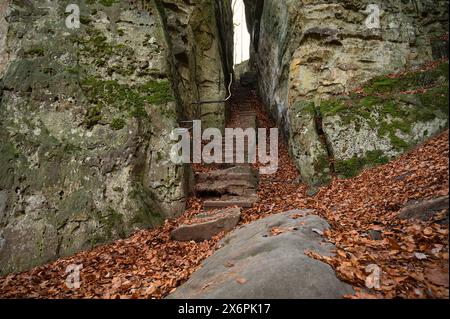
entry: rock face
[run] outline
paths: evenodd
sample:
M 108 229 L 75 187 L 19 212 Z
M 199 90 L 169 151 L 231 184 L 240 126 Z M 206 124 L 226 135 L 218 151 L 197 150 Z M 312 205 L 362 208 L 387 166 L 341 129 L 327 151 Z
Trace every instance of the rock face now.
M 445 212 L 446 217 L 446 221 L 448 224 L 449 202 L 449 195 L 441 197 L 423 201 L 416 201 L 408 204 L 403 208 L 399 211 L 398 217 L 405 219 L 418 219 L 424 221 L 428 221 L 437 215 L 438 213 Z M 1 196 L 0 199 L 1 202 Z
M 190 99 L 180 87 L 183 78 L 179 73 L 180 56 L 176 44 L 177 31 L 169 25 L 174 11 L 191 12 L 182 18 L 189 22 L 188 55 L 195 51 L 202 59 L 196 73 L 190 63 L 185 67 L 193 74 L 207 74 L 218 77 L 206 80 L 206 75 L 190 78 L 192 86 L 199 85 L 199 92 L 212 98 L 225 96 L 227 66 L 224 48 L 227 39 L 218 36 L 220 23 L 228 23 L 230 9 L 225 2 L 220 4 L 210 1 L 173 2 L 148 0 L 143 8 L 140 1 L 71 1 L 80 6 L 80 29 L 66 28 L 66 1 L 30 1 L 8 0 L 0 3 L 0 274 L 18 271 L 127 235 L 140 228 L 159 225 L 163 220 L 183 213 L 191 173 L 189 168 L 172 164 L 168 157 L 173 143 L 169 138 L 171 131 L 179 126 L 178 121 L 192 115 Z M 202 15 L 200 7 L 211 13 Z
M 383 123 L 390 122 L 392 114 L 380 113 L 380 109 L 386 109 L 385 103 L 378 101 L 378 106 L 370 110 L 369 118 L 361 116 L 361 112 L 355 112 L 359 117 L 353 123 L 354 116 L 340 112 L 320 113 L 319 106 L 338 96 L 345 96 L 366 82 L 381 75 L 402 71 L 407 68 L 412 68 L 430 60 L 446 57 L 448 53 L 441 49 L 449 44 L 441 37 L 448 33 L 448 12 L 447 1 L 412 0 L 368 1 L 340 0 L 330 1 L 279 1 L 271 0 L 251 1 L 246 1 L 248 23 L 251 30 L 252 41 L 250 66 L 256 70 L 259 76 L 259 91 L 267 107 L 284 131 L 290 142 L 290 147 L 305 181 L 310 184 L 321 184 L 329 180 L 330 167 L 324 159 L 334 156 L 339 165 L 347 165 L 349 161 L 367 162 L 368 157 L 389 158 L 404 152 L 408 146 L 414 145 L 442 129 L 448 123 L 448 114 L 434 113 L 428 117 L 411 120 L 407 125 L 411 128 L 385 134 Z M 436 109 L 428 100 L 418 104 L 416 99 L 399 101 L 395 106 L 407 112 L 412 109 L 425 108 Z M 379 26 L 369 23 L 378 19 L 371 13 L 374 3 L 380 9 Z M 347 172 L 336 172 L 341 176 L 352 175 Z
M 184 105 L 183 116 L 187 119 L 201 119 L 203 128 L 213 127 L 223 129 L 225 121 L 225 103 L 192 104 L 201 101 L 217 101 L 225 99 L 228 94 L 228 85 L 230 81 L 230 75 L 233 71 L 233 42 L 231 0 L 218 1 L 210 0 L 184 1 L 174 0 L 161 0 L 161 6 L 164 8 L 167 34 L 171 41 L 174 59 L 177 87 Z
M 341 298 L 345 295 L 353 293 L 352 287 L 338 280 L 330 266 L 308 257 L 304 253 L 305 249 L 329 256 L 334 246 L 323 242 L 323 238 L 317 234 L 328 228 L 328 224 L 322 219 L 314 215 L 297 218 L 300 214 L 307 215 L 310 211 L 291 211 L 263 219 L 243 227 L 229 234 L 223 241 L 220 249 L 203 263 L 202 268 L 198 271 L 183 285 L 176 290 L 169 298 L 178 299 L 282 299 L 286 298 L 305 299 L 322 299 Z M 278 236 L 273 230 L 278 229 Z

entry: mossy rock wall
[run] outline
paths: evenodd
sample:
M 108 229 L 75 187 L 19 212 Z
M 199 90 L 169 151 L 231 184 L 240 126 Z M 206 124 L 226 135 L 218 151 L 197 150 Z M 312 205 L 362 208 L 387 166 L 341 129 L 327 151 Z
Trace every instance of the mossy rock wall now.
M 384 99 L 378 99 L 378 93 L 387 93 L 393 81 L 400 92 L 415 87 L 413 78 L 403 78 L 395 81 L 384 78 L 384 74 L 397 73 L 416 68 L 428 62 L 448 58 L 448 1 L 421 0 L 409 1 L 335 0 L 331 1 L 313 0 L 308 1 L 286 0 L 245 0 L 247 20 L 251 36 L 250 65 L 257 72 L 259 93 L 267 109 L 289 141 L 290 149 L 305 181 L 310 184 L 320 184 L 330 180 L 333 169 L 340 176 L 351 176 L 372 163 L 381 163 L 396 156 L 445 127 L 448 116 L 442 114 L 434 104 L 448 104 L 446 95 L 442 93 L 445 88 L 438 87 L 423 96 L 388 96 Z M 379 25 L 373 28 L 366 23 L 369 19 L 369 6 L 377 5 L 380 10 Z M 371 79 L 380 80 L 365 92 L 368 96 L 353 97 L 349 95 Z M 315 117 L 305 113 L 305 105 L 314 107 Z M 421 77 L 422 87 L 430 87 L 429 79 Z M 323 165 L 325 152 L 327 158 L 334 161 L 329 165 Z M 347 110 L 341 104 L 359 104 Z M 327 109 L 337 108 L 338 112 L 325 114 Z M 436 79 L 436 74 L 429 73 L 427 77 Z M 324 167 L 320 172 L 314 169 Z
M 292 125 L 291 138 L 291 148 L 295 154 L 302 154 L 304 150 L 305 158 L 296 155 L 296 161 L 304 179 L 309 184 L 320 184 L 327 181 L 322 175 L 330 177 L 333 172 L 337 177 L 346 178 L 356 176 L 362 169 L 386 163 L 420 143 L 448 128 L 449 113 L 448 80 L 448 61 L 424 71 L 416 70 L 397 76 L 378 76 L 369 81 L 359 93 L 311 102 L 297 102 L 292 109 L 290 121 Z M 318 145 L 327 151 L 329 161 L 333 163 L 330 171 L 328 165 L 323 165 L 321 159 L 311 155 L 311 151 L 317 151 Z M 307 105 L 307 108 L 299 109 L 298 105 Z M 312 128 L 313 122 L 317 125 Z M 309 110 L 305 115 L 305 109 Z M 316 117 L 314 121 L 312 114 Z
M 347 94 L 365 82 L 378 75 L 399 72 L 431 60 L 448 57 L 448 43 L 443 40 L 448 32 L 448 1 L 420 0 L 409 1 L 389 0 L 384 1 L 362 0 L 336 0 L 332 1 L 312 0 L 307 1 L 287 0 L 283 1 L 273 0 L 249 0 L 246 7 L 248 24 L 252 38 L 250 64 L 259 74 L 259 92 L 267 108 L 287 136 L 290 130 L 289 113 L 297 101 L 302 100 L 326 99 L 338 95 Z M 381 13 L 379 28 L 368 28 L 366 24 L 369 14 L 367 9 L 369 5 L 378 5 Z
M 65 25 L 67 1 L 53 1 L 51 6 L 44 0 L 31 1 L 9 0 L 0 4 L 0 170 L 0 274 L 19 271 L 131 234 L 138 229 L 159 226 L 164 220 L 178 215 L 184 211 L 190 173 L 189 168 L 172 164 L 169 155 L 173 142 L 169 138 L 171 131 L 178 126 L 188 105 L 178 87 L 179 76 L 176 72 L 174 45 L 168 31 L 166 9 L 159 1 L 97 0 L 73 0 L 81 8 L 81 29 L 70 30 Z M 194 22 L 212 30 L 211 39 L 218 30 L 214 3 L 202 1 L 204 7 L 213 13 L 211 19 Z M 217 56 L 211 57 L 209 72 L 213 73 L 212 65 L 222 68 L 222 55 L 216 42 Z M 196 45 L 208 45 L 208 38 L 200 35 Z M 214 82 L 214 89 L 219 92 L 226 84 Z M 193 7 L 201 6 L 199 1 Z

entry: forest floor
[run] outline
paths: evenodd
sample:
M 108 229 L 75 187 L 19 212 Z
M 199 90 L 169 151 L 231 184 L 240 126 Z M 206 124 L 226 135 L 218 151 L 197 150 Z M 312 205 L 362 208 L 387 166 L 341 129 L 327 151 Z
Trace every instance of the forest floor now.
M 357 177 L 348 180 L 334 178 L 330 185 L 324 187 L 313 197 L 306 195 L 307 187 L 299 182 L 299 174 L 288 153 L 288 148 L 283 139 L 279 140 L 279 169 L 276 174 L 261 176 L 258 193 L 260 201 L 249 209 L 244 209 L 240 225 L 248 223 L 270 215 L 293 209 L 311 209 L 330 223 L 332 229 L 325 233 L 326 238 L 336 246 L 336 257 L 323 257 L 311 252 L 310 256 L 332 265 L 340 279 L 355 286 L 356 294 L 347 298 L 449 298 L 448 284 L 449 232 L 448 224 L 399 219 L 396 214 L 408 201 L 427 199 L 449 195 L 449 131 L 447 130 L 388 164 L 365 170 Z M 138 231 L 129 238 L 95 248 L 19 274 L 11 274 L 0 279 L 0 298 L 163 298 L 187 280 L 200 266 L 203 260 L 214 253 L 223 234 L 201 243 L 172 241 L 170 234 L 173 229 L 202 211 L 201 199 L 191 198 L 185 213 L 177 219 L 167 220 L 163 226 L 154 229 Z M 82 265 L 80 289 L 69 289 L 66 285 L 66 267 L 71 264 Z M 373 263 L 382 269 L 380 289 L 366 289 L 365 282 L 367 276 L 366 267 Z M 274 127 L 253 90 L 250 98 L 257 111 L 258 127 Z M 381 240 L 371 240 L 367 234 L 370 230 L 382 233 Z M 195 166 L 197 172 L 208 169 L 202 166 Z

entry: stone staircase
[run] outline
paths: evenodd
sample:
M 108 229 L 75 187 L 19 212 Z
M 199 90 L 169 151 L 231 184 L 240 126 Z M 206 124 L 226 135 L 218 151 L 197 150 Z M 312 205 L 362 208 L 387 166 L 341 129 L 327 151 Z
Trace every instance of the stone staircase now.
M 197 241 L 206 240 L 223 231 L 230 231 L 238 224 L 242 208 L 251 208 L 258 200 L 257 190 L 258 186 L 258 178 L 257 173 L 248 161 L 248 140 L 244 144 L 244 150 L 237 150 L 236 143 L 232 145 L 226 145 L 225 138 L 222 145 L 222 158 L 224 163 L 214 167 L 220 167 L 210 172 L 197 174 L 195 178 L 195 192 L 197 197 L 203 199 L 203 211 L 192 221 L 179 227 L 172 232 L 172 236 L 175 240 L 186 241 L 193 240 Z M 234 107 L 231 111 L 231 115 L 226 128 L 240 128 L 244 129 L 257 127 L 256 113 L 251 104 L 246 98 L 250 93 L 248 88 L 240 87 L 235 89 L 232 101 Z M 244 154 L 245 163 L 236 163 L 238 151 Z M 233 154 L 233 163 L 225 163 L 227 151 Z
M 204 199 L 204 210 L 212 209 L 232 207 L 248 208 L 258 201 L 257 191 L 258 179 L 256 172 L 248 162 L 248 141 L 245 141 L 243 150 L 238 150 L 235 143 L 232 145 L 226 145 L 224 140 L 222 147 L 222 156 L 225 160 L 226 151 L 232 151 L 234 159 L 233 163 L 228 163 L 229 168 L 213 171 L 207 174 L 200 174 L 196 179 L 196 192 L 197 196 Z M 246 98 L 250 94 L 249 90 L 243 87 L 235 88 L 232 102 L 238 107 L 233 108 L 227 126 L 229 128 L 240 128 L 244 129 L 251 128 L 257 129 L 256 113 L 251 103 Z M 236 163 L 236 154 L 238 151 L 244 154 L 245 163 Z

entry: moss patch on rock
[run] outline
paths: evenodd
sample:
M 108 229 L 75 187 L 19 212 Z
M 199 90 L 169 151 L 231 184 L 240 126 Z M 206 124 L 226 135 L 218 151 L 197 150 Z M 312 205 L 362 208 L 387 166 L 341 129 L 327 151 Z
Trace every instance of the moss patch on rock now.
M 339 115 L 343 125 L 364 121 L 373 129 L 377 130 L 379 138 L 389 138 L 392 145 L 399 151 L 406 151 L 411 145 L 401 138 L 401 134 L 410 134 L 415 123 L 431 121 L 436 118 L 446 119 L 448 124 L 449 109 L 448 98 L 448 62 L 444 62 L 434 69 L 424 72 L 408 73 L 404 76 L 397 78 L 392 78 L 387 76 L 374 78 L 363 90 L 365 94 L 360 95 L 354 94 L 350 97 L 338 97 L 321 102 L 319 110 L 323 117 Z M 420 90 L 425 84 L 427 87 L 434 86 L 425 90 Z
M 102 119 L 102 111 L 103 107 L 111 107 L 127 112 L 129 116 L 139 118 L 148 116 L 145 108 L 146 104 L 161 105 L 171 102 L 175 100 L 170 82 L 166 80 L 160 81 L 152 80 L 142 85 L 130 86 L 125 84 L 121 84 L 117 81 L 111 80 L 106 81 L 95 77 L 88 77 L 82 83 L 82 87 L 86 95 L 91 106 L 87 112 L 85 121 L 85 125 L 88 127 L 95 125 Z M 121 124 L 117 122 L 111 127 L 116 128 Z
M 378 151 L 370 151 L 366 153 L 366 157 L 362 158 L 355 156 L 349 160 L 341 161 L 337 160 L 334 165 L 335 169 L 335 173 L 339 176 L 349 178 L 357 176 L 362 169 L 379 165 L 385 164 L 389 162 L 389 158 L 385 156 L 382 151 L 376 150 Z

